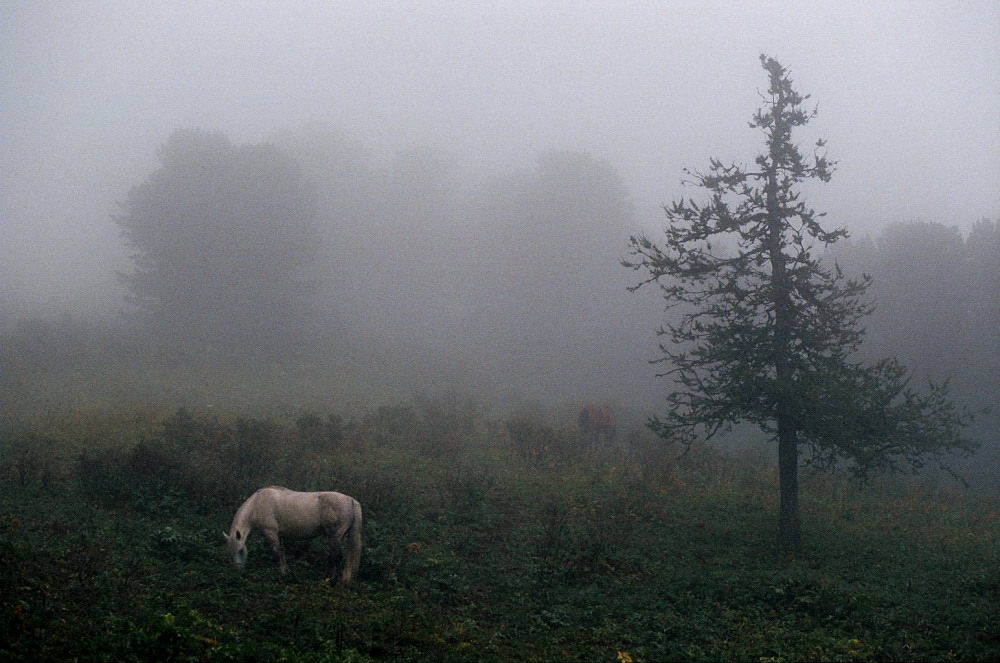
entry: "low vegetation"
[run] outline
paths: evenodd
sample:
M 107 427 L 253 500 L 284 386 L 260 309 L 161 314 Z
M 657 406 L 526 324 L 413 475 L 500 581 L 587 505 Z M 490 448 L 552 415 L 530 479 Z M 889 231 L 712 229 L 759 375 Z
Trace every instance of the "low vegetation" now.
M 805 477 L 803 491 L 804 540 L 800 554 L 782 555 L 773 547 L 778 478 L 768 455 L 730 455 L 699 445 L 683 456 L 641 429 L 621 432 L 621 447 L 583 450 L 571 421 L 524 412 L 493 421 L 469 404 L 423 402 L 413 406 L 383 407 L 355 417 L 308 412 L 263 419 L 191 412 L 78 413 L 5 426 L 2 441 L 0 496 L 0 659 L 16 661 L 370 661 L 987 660 L 1000 658 L 1000 532 L 996 500 L 925 480 L 899 480 L 864 489 L 837 474 Z M 316 545 L 281 578 L 260 535 L 251 539 L 248 568 L 240 575 L 225 558 L 222 537 L 238 505 L 258 486 L 279 483 L 301 490 L 334 489 L 357 497 L 365 508 L 365 548 L 359 582 L 348 588 L 323 583 L 322 546 Z

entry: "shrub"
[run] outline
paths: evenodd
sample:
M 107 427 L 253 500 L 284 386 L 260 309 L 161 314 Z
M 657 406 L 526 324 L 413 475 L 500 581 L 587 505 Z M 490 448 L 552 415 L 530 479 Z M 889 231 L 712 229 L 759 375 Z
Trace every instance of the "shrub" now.
M 229 457 L 232 472 L 246 483 L 253 485 L 263 478 L 273 473 L 278 457 L 280 427 L 272 421 L 249 418 L 239 418 L 237 422 Z
M 415 450 L 434 459 L 464 452 L 475 430 L 475 406 L 468 401 L 448 402 L 422 397 L 417 400 L 417 406 L 382 406 L 364 416 L 362 420 L 362 430 L 358 431 L 371 444 L 378 446 L 390 446 Z
M 75 475 L 81 492 L 86 496 L 101 502 L 113 504 L 124 503 L 134 498 L 139 486 L 135 481 L 135 477 L 129 470 L 129 452 L 116 449 L 104 449 L 95 451 L 86 451 L 78 457 L 75 469 Z
M 143 511 L 171 509 L 179 502 L 187 503 L 201 513 L 219 505 L 228 504 L 264 483 L 273 483 L 277 470 L 280 428 L 269 420 L 238 419 L 235 429 L 208 419 L 199 419 L 182 409 L 163 423 L 162 431 L 129 448 L 116 448 L 83 452 L 77 459 L 76 477 L 82 493 L 98 501 L 113 504 L 131 503 Z
M 213 432 L 207 422 L 196 420 L 192 414 L 185 408 L 181 407 L 170 417 L 162 422 L 162 435 L 164 439 L 169 440 L 183 448 L 190 449 L 203 445 L 209 441 Z
M 11 481 L 23 489 L 33 487 L 42 489 L 48 492 L 55 492 L 59 474 L 52 450 L 57 446 L 58 442 L 52 438 L 29 432 L 11 437 L 0 448 L 0 469 L 7 480 Z
M 341 416 L 330 413 L 325 420 L 313 412 L 305 412 L 296 419 L 296 425 L 298 440 L 302 449 L 317 451 L 329 451 L 339 448 L 344 438 L 344 423 Z
M 200 483 L 190 464 L 183 455 L 178 454 L 159 441 L 145 441 L 128 450 L 110 449 L 84 452 L 78 459 L 76 468 L 77 480 L 81 490 L 86 495 L 104 504 L 115 505 L 128 503 L 142 511 L 153 512 L 172 508 L 198 490 Z
M 550 426 L 538 422 L 526 415 L 516 415 L 506 421 L 504 425 L 510 442 L 511 449 L 517 457 L 537 463 L 563 461 L 569 458 L 579 446 L 575 435 L 565 431 L 558 431 Z
M 423 453 L 434 458 L 445 456 L 451 456 L 464 450 L 475 431 L 475 419 L 478 408 L 471 399 L 461 397 L 456 394 L 450 393 L 437 397 L 423 395 L 415 398 L 420 421 L 420 434 L 417 440 L 417 447 Z
M 380 406 L 373 412 L 368 413 L 362 418 L 362 423 L 373 444 L 381 446 L 392 445 L 406 446 L 406 442 L 413 439 L 419 431 L 419 419 L 414 409 L 410 406 Z

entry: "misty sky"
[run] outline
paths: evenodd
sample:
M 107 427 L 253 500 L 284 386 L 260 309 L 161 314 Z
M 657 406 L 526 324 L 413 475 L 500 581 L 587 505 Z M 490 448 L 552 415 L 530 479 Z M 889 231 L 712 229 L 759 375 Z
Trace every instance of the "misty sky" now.
M 313 120 L 330 122 L 387 157 L 414 144 L 445 148 L 469 171 L 509 170 L 531 164 L 538 152 L 551 148 L 587 151 L 617 167 L 633 194 L 640 223 L 654 229 L 662 222 L 658 204 L 693 191 L 680 189 L 681 167 L 705 167 L 709 156 L 749 162 L 761 141 L 747 125 L 766 80 L 756 58 L 762 50 L 791 68 L 799 90 L 812 94 L 821 111 L 801 143 L 823 136 L 840 167 L 831 184 L 809 194 L 813 207 L 830 212 L 829 222 L 872 234 L 889 222 L 921 219 L 967 228 L 978 218 L 1000 216 L 1000 6 L 994 1 L 787 2 L 539 2 L 91 2 L 6 0 L 0 11 L 0 296 L 23 306 L 108 306 L 117 287 L 114 271 L 128 267 L 112 214 L 130 187 L 143 181 L 155 166 L 155 150 L 175 129 L 193 127 L 223 131 L 237 142 L 255 142 Z

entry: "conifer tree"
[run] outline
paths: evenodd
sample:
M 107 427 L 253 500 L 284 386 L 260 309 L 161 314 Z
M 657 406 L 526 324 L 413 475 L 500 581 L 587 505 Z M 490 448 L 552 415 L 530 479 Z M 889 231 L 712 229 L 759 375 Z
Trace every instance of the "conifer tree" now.
M 862 319 L 874 309 L 864 297 L 871 278 L 849 279 L 819 258 L 818 250 L 848 236 L 845 229 L 826 230 L 821 223 L 822 216 L 802 202 L 800 185 L 808 180 L 829 181 L 835 164 L 826 157 L 823 140 L 806 156 L 792 140 L 792 131 L 813 119 L 817 112 L 803 107 L 808 98 L 795 91 L 788 71 L 776 60 L 761 54 L 760 60 L 770 84 L 749 126 L 763 132 L 766 147 L 750 167 L 711 159 L 708 172 L 685 171 L 693 184 L 708 191 L 708 201 L 680 200 L 666 206 L 665 241 L 660 245 L 641 235 L 630 238 L 630 256 L 623 264 L 646 275 L 632 290 L 654 282 L 678 316 L 660 328 L 663 374 L 674 380 L 666 414 L 649 423 L 662 438 L 689 444 L 699 437 L 710 437 L 740 421 L 756 423 L 777 443 L 780 487 L 779 538 L 784 547 L 795 549 L 800 543 L 798 470 L 801 456 L 809 463 L 828 466 L 845 464 L 863 478 L 882 471 L 920 467 L 931 457 L 940 458 L 953 450 L 972 451 L 974 444 L 960 434 L 970 416 L 950 401 L 947 383 L 918 391 L 910 388 L 907 370 L 892 358 L 867 367 L 852 358 L 863 339 Z

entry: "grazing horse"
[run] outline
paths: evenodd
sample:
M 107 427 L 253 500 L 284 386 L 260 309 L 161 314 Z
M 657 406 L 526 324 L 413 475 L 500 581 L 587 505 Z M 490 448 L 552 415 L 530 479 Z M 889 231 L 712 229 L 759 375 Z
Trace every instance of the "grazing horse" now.
M 602 435 L 610 445 L 614 441 L 616 430 L 616 420 L 613 412 L 608 406 L 586 405 L 580 411 L 578 418 L 579 429 L 588 445 L 595 446 Z
M 269 486 L 258 490 L 241 505 L 237 511 L 228 534 L 224 533 L 227 549 L 237 567 L 242 570 L 247 560 L 246 540 L 253 529 L 260 529 L 272 547 L 282 576 L 288 571 L 282 540 L 310 540 L 321 535 L 326 537 L 329 548 L 329 579 L 333 580 L 342 556 L 342 542 L 346 539 L 346 555 L 340 577 L 341 583 L 350 583 L 358 572 L 362 547 L 362 512 L 360 504 L 352 497 L 336 492 L 299 492 L 278 486 Z

